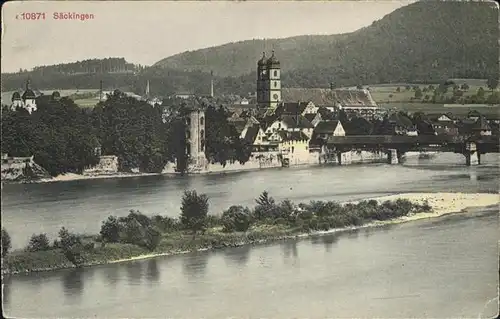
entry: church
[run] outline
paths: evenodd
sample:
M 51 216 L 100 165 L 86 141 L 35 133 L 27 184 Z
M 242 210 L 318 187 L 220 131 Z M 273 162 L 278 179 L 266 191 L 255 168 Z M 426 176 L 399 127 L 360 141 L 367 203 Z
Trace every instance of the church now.
M 15 110 L 19 108 L 23 108 L 25 109 L 31 114 L 32 112 L 37 110 L 36 101 L 35 102 L 36 96 L 36 95 L 34 91 L 30 88 L 30 83 L 29 79 L 26 83 L 26 87 L 24 92 L 21 96 L 19 92 L 14 92 L 12 96 L 12 100 L 11 109 Z
M 308 105 L 312 108 L 325 107 L 329 109 L 343 109 L 350 117 L 355 115 L 370 119 L 381 117 L 385 111 L 377 106 L 369 91 L 365 89 L 336 89 L 332 87 L 326 88 L 282 88 L 281 77 L 281 65 L 275 54 L 272 50 L 272 55 L 267 59 L 265 51 L 260 59 L 257 63 L 257 108 L 267 110 L 272 113 L 278 108 L 283 107 L 291 103 Z

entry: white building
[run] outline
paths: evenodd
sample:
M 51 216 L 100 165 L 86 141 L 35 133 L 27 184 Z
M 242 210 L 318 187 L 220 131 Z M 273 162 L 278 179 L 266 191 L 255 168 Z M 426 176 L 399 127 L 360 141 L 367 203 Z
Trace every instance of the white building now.
M 32 112 L 37 110 L 36 99 L 36 95 L 34 91 L 30 89 L 30 82 L 29 79 L 26 83 L 26 88 L 22 96 L 18 92 L 14 92 L 12 98 L 11 110 L 15 110 L 19 108 L 23 108 L 25 109 L 31 114 Z

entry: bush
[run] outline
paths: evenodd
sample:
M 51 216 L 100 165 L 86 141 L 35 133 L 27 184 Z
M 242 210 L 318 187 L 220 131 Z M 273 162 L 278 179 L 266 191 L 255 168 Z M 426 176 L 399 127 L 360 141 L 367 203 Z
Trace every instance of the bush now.
M 247 231 L 250 227 L 252 220 L 251 211 L 247 207 L 239 206 L 231 206 L 228 210 L 224 211 L 221 218 L 224 232 L 232 232 L 236 231 L 239 232 L 243 232 Z
M 103 241 L 105 242 L 114 243 L 119 242 L 120 238 L 120 233 L 121 229 L 120 224 L 118 220 L 115 216 L 109 216 L 107 220 L 102 222 L 101 230 L 100 231 L 100 235 Z
M 46 234 L 42 234 L 35 235 L 34 233 L 31 237 L 27 247 L 26 250 L 30 252 L 43 251 L 49 250 L 51 248 L 50 245 L 49 240 Z
M 293 203 L 289 200 L 288 199 L 281 202 L 276 211 L 277 213 L 277 217 L 279 217 L 287 220 L 291 220 L 291 217 L 296 214 L 297 209 Z
M 156 228 L 163 232 L 168 232 L 180 230 L 181 226 L 180 222 L 177 219 L 169 217 L 168 216 L 164 217 L 160 215 L 156 215 L 151 218 L 151 225 Z
M 2 256 L 3 256 L 7 255 L 10 249 L 12 248 L 10 235 L 8 233 L 5 228 L 2 228 L 1 231 L 1 240 Z
M 71 233 L 63 226 L 59 232 L 59 245 L 63 252 L 65 256 L 73 265 L 78 266 L 82 265 L 81 251 L 82 253 L 83 248 L 80 237 L 76 235 Z
M 209 206 L 208 201 L 208 197 L 204 194 L 199 195 L 194 191 L 185 191 L 182 198 L 181 211 L 181 217 L 180 219 L 183 226 L 188 229 L 193 231 L 194 236 L 197 232 L 197 231 L 205 229 Z
M 217 227 L 223 225 L 223 222 L 221 216 L 217 215 L 207 215 L 206 222 L 206 227 L 210 228 Z
M 268 192 L 264 191 L 259 197 L 256 201 L 257 205 L 254 209 L 254 217 L 258 220 L 264 220 L 268 218 L 276 218 L 279 214 L 279 209 L 276 204 L 274 198 L 270 197 Z

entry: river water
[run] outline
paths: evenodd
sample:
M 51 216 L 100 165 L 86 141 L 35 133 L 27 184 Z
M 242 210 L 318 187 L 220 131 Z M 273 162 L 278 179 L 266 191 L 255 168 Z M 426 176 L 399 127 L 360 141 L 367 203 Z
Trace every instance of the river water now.
M 498 276 L 498 211 L 482 209 L 462 214 L 386 227 L 266 245 L 197 253 L 81 269 L 12 276 L 6 280 L 4 303 L 6 314 L 17 317 L 74 317 L 223 318 L 232 317 L 241 318 L 408 317 L 492 317 L 498 310 L 497 290 Z M 209 195 L 211 213 L 218 213 L 232 204 L 253 205 L 255 198 L 265 189 L 278 200 L 288 198 L 296 202 L 323 199 L 343 201 L 403 192 L 497 192 L 499 179 L 497 154 L 485 155 L 482 166 L 466 167 L 462 155 L 444 154 L 429 160 L 408 159 L 404 165 L 357 165 L 338 167 L 293 168 L 185 178 L 160 176 L 23 185 L 4 185 L 2 197 L 2 224 L 10 232 L 15 247 L 24 246 L 31 233 L 45 232 L 53 236 L 62 225 L 76 232 L 97 232 L 103 219 L 109 214 L 126 215 L 129 209 L 138 209 L 147 214 L 157 213 L 178 216 L 181 193 L 188 188 Z

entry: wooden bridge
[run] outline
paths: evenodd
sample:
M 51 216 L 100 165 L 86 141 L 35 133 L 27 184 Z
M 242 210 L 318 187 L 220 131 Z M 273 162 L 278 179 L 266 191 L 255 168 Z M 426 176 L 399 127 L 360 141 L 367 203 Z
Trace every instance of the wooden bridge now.
M 405 152 L 414 151 L 452 152 L 463 154 L 466 158 L 467 165 L 471 165 L 471 161 L 477 156 L 477 162 L 480 163 L 480 155 L 488 153 L 500 153 L 500 141 L 498 136 L 475 136 L 471 137 L 435 135 L 408 136 L 398 135 L 359 135 L 357 136 L 334 136 L 329 138 L 326 142 L 326 146 L 329 152 L 343 153 L 342 152 L 363 150 L 370 151 L 387 151 L 389 158 L 394 158 L 400 159 Z M 390 162 L 394 161 L 389 159 Z

